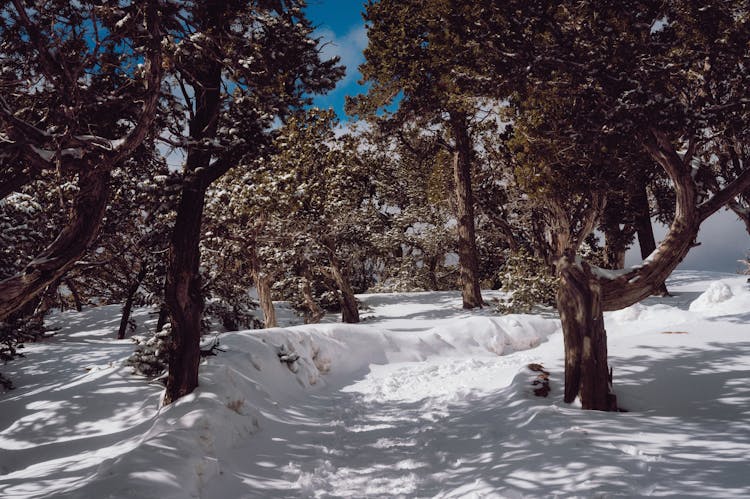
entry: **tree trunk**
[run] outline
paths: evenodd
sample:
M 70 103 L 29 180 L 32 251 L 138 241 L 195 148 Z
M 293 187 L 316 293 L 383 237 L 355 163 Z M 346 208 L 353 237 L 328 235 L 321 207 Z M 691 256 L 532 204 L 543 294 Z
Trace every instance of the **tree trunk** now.
M 605 228 L 605 238 L 604 253 L 606 268 L 611 269 L 623 269 L 625 260 L 626 248 L 621 242 L 624 237 L 624 231 L 618 228 Z
M 33 260 L 19 273 L 0 282 L 0 321 L 44 291 L 48 286 L 61 278 L 80 258 L 98 234 L 105 211 L 109 190 L 109 170 L 95 168 L 90 164 L 82 167 L 78 177 L 79 191 L 76 195 L 69 223 L 43 253 Z
M 158 333 L 162 331 L 164 326 L 167 322 L 169 318 L 169 312 L 166 305 L 162 305 L 159 311 L 156 327 L 156 332 Z
M 480 289 L 478 257 L 475 233 L 474 204 L 471 180 L 471 165 L 472 147 L 465 115 L 458 113 L 450 113 L 450 122 L 455 140 L 455 149 L 453 153 L 453 164 L 456 200 L 456 212 L 458 243 L 458 253 L 463 302 L 463 308 L 469 309 L 483 306 L 483 302 Z
M 131 314 L 133 302 L 137 291 L 146 275 L 147 268 L 143 262 L 134 282 L 133 281 L 128 289 L 127 294 L 126 301 L 123 307 L 121 319 L 117 335 L 117 339 L 124 339 Z
M 303 276 L 300 290 L 302 294 L 305 305 L 308 311 L 305 315 L 305 323 L 308 324 L 312 323 L 313 324 L 319 323 L 326 313 L 324 311 L 314 299 L 310 284 L 310 280 L 306 277 Z
M 74 305 L 77 312 L 81 312 L 83 307 L 82 301 L 75 285 L 71 280 L 66 279 L 64 282 L 66 286 L 70 291 L 74 301 Z
M 265 328 L 270 328 L 277 327 L 277 320 L 271 292 L 271 280 L 268 275 L 256 270 L 253 273 L 253 277 L 257 288 L 260 306 L 264 317 L 264 324 Z
M 636 200 L 637 210 L 635 221 L 641 256 L 644 260 L 656 250 L 656 243 L 653 231 L 647 194 L 645 185 L 643 185 L 638 193 Z M 654 295 L 659 296 L 670 296 L 666 285 L 663 281 L 655 287 Z
M 199 268 L 200 256 L 199 244 L 206 189 L 210 182 L 211 151 L 200 144 L 203 140 L 212 140 L 216 135 L 217 123 L 221 100 L 221 66 L 215 61 L 205 61 L 205 66 L 195 69 L 190 82 L 195 92 L 195 113 L 189 124 L 189 136 L 196 144 L 188 147 L 185 169 L 185 176 L 170 244 L 165 289 L 165 302 L 169 312 L 172 329 L 168 359 L 169 371 L 164 399 L 166 405 L 193 391 L 198 385 L 198 372 L 200 360 L 200 322 L 204 304 L 201 289 Z M 216 13 L 216 23 L 220 16 Z
M 171 344 L 168 359 L 169 371 L 164 401 L 166 405 L 193 391 L 198 385 L 198 371 L 200 360 L 200 339 L 201 333 L 200 322 L 204 304 L 201 289 L 199 269 L 200 252 L 199 245 L 205 190 L 197 186 L 187 184 L 183 189 L 170 245 L 168 270 L 166 275 L 165 300 L 171 323 Z
M 574 253 L 570 251 L 558 260 L 557 271 L 560 279 L 557 294 L 557 307 L 560 314 L 564 337 L 565 349 L 565 384 L 564 401 L 570 403 L 579 395 L 583 409 L 610 411 L 617 410 L 616 398 L 611 389 L 611 380 L 607 362 L 607 343 L 601 304 L 601 290 L 597 279 L 593 276 L 587 262 L 576 263 Z
M 360 321 L 357 302 L 352 288 L 345 272 L 342 268 L 342 264 L 335 257 L 331 257 L 330 265 L 332 276 L 336 284 L 340 291 L 341 295 L 340 301 L 342 310 L 342 322 L 347 323 L 359 323 Z

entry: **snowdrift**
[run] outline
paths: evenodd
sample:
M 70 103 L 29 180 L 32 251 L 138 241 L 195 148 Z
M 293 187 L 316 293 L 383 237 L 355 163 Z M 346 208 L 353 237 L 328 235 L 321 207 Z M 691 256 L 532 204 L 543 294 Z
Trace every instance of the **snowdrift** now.
M 413 293 L 361 296 L 371 310 L 363 325 L 324 324 L 222 334 L 220 354 L 205 361 L 198 391 L 168 407 L 159 407 L 161 388 L 133 375 L 121 363 L 133 348 L 130 342 L 110 340 L 118 324 L 116 306 L 63 314 L 54 319 L 64 327 L 52 341 L 30 346 L 28 356 L 5 366 L 19 388 L 0 397 L 0 497 L 531 497 L 613 495 L 665 495 L 711 497 L 744 497 L 750 488 L 750 477 L 743 471 L 750 446 L 750 391 L 746 382 L 750 367 L 750 293 L 744 278 L 682 272 L 669 282 L 673 298 L 653 299 L 605 316 L 619 402 L 631 412 L 614 414 L 584 412 L 562 402 L 562 340 L 557 319 L 531 315 L 493 316 L 486 310 L 471 315 L 460 308 L 460 296 L 450 293 Z M 547 399 L 533 396 L 531 361 L 550 371 L 551 394 Z M 147 310 L 139 310 L 137 319 L 148 324 Z

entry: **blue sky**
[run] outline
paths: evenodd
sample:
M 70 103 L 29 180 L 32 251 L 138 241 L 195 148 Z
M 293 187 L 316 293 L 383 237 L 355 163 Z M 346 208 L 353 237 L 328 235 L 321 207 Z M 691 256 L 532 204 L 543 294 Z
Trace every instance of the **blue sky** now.
M 315 97 L 314 104 L 319 107 L 333 107 L 341 119 L 345 119 L 343 108 L 345 95 L 354 95 L 360 92 L 362 88 L 357 83 L 361 76 L 357 69 L 358 65 L 364 62 L 363 51 L 367 43 L 366 32 L 363 19 L 361 14 L 364 9 L 364 0 L 309 0 L 306 11 L 309 18 L 317 28 L 316 36 L 321 38 L 323 56 L 327 58 L 335 56 L 339 56 L 347 69 L 346 75 L 334 90 L 325 95 Z

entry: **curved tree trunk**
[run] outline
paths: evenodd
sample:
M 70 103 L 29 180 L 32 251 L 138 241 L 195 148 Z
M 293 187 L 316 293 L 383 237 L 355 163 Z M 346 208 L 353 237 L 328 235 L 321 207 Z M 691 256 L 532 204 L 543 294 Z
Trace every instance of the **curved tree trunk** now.
M 472 148 L 465 116 L 459 113 L 450 113 L 450 120 L 455 142 L 455 149 L 453 153 L 453 163 L 456 203 L 456 212 L 458 243 L 458 253 L 463 302 L 463 308 L 468 309 L 479 307 L 483 305 L 480 287 L 478 256 L 476 244 L 474 212 L 474 202 L 471 181 L 471 164 Z
M 565 349 L 565 384 L 564 401 L 570 403 L 579 395 L 583 409 L 610 411 L 617 410 L 616 396 L 612 393 L 610 374 L 607 363 L 607 342 L 601 303 L 601 289 L 588 264 L 584 262 L 576 263 L 574 253 L 571 251 L 558 260 L 557 269 L 559 280 L 557 295 L 557 307 L 560 314 L 564 337 Z
M 349 282 L 346 272 L 342 268 L 342 264 L 333 256 L 330 262 L 332 276 L 341 294 L 342 322 L 347 323 L 356 323 L 360 322 L 357 302 L 352 288 Z
M 653 231 L 647 194 L 645 185 L 643 185 L 638 193 L 636 201 L 637 206 L 637 210 L 635 221 L 641 256 L 644 260 L 656 250 L 656 243 Z M 664 281 L 661 284 L 655 287 L 654 295 L 659 296 L 669 296 L 669 292 Z
M 88 165 L 79 172 L 78 183 L 79 191 L 76 195 L 69 223 L 63 229 L 55 240 L 46 248 L 44 252 L 32 261 L 19 273 L 0 282 L 0 321 L 22 307 L 53 283 L 61 278 L 81 257 L 98 234 L 105 212 L 109 191 L 110 172 L 105 169 L 97 169 L 92 165 Z
M 691 175 L 691 169 L 676 152 L 664 133 L 653 132 L 652 140 L 645 142 L 646 149 L 665 171 L 673 182 L 676 199 L 675 215 L 669 231 L 654 253 L 640 265 L 614 279 L 602 279 L 602 305 L 605 310 L 618 310 L 629 306 L 653 294 L 682 260 L 694 244 L 702 221 L 728 202 L 727 196 L 733 191 L 743 188 L 746 183 L 750 182 L 750 173 L 741 177 L 712 198 L 699 206 L 697 186 Z
M 692 247 L 702 222 L 731 200 L 739 192 L 750 187 L 750 169 L 744 172 L 705 202 L 698 204 L 698 189 L 692 176 L 691 157 L 680 158 L 665 133 L 651 130 L 651 135 L 645 144 L 646 150 L 660 165 L 672 180 L 676 197 L 675 217 L 668 233 L 657 249 L 641 264 L 614 278 L 595 275 L 587 263 L 577 263 L 572 249 L 565 249 L 557 262 L 557 271 L 560 278 L 557 299 L 564 333 L 566 357 L 565 380 L 565 402 L 572 402 L 579 394 L 584 409 L 616 410 L 616 401 L 611 389 L 611 374 L 607 367 L 606 333 L 604 329 L 602 311 L 620 309 L 631 305 L 649 296 L 659 287 Z

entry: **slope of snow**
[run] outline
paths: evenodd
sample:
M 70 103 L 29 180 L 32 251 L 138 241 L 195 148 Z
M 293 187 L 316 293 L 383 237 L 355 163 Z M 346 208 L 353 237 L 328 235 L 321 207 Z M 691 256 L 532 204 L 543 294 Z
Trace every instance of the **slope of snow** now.
M 493 316 L 487 309 L 474 313 L 464 312 L 457 293 L 411 293 L 359 296 L 370 310 L 362 325 L 324 324 L 222 334 L 223 352 L 202 364 L 199 390 L 171 406 L 159 407 L 161 387 L 134 376 L 120 363 L 133 350 L 130 341 L 112 341 L 119 319 L 116 306 L 53 317 L 62 328 L 54 339 L 28 347 L 27 356 L 2 368 L 19 388 L 0 395 L 0 497 L 443 497 L 663 496 L 686 497 L 746 497 L 750 488 L 746 460 L 750 450 L 750 327 L 750 293 L 743 277 L 719 274 L 680 272 L 668 282 L 674 297 L 654 299 L 605 316 L 615 388 L 624 413 L 587 412 L 562 402 L 563 346 L 558 321 L 551 316 Z M 540 362 L 550 373 L 551 395 L 546 398 L 533 396 L 535 374 L 525 366 Z M 301 356 L 292 366 L 278 360 L 281 346 Z M 154 319 L 139 309 L 137 320 L 149 324 Z

